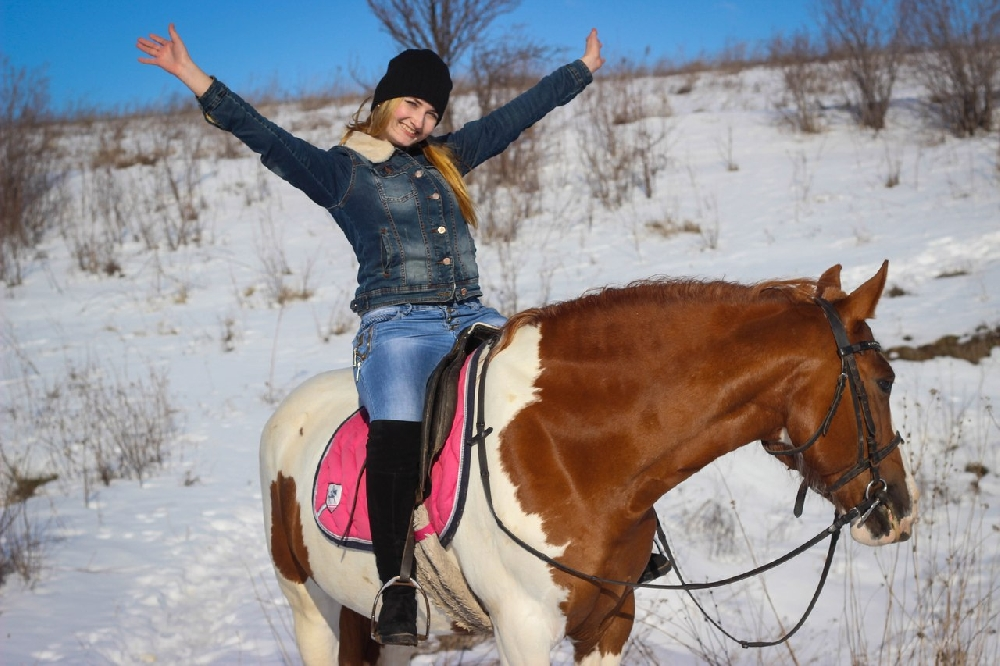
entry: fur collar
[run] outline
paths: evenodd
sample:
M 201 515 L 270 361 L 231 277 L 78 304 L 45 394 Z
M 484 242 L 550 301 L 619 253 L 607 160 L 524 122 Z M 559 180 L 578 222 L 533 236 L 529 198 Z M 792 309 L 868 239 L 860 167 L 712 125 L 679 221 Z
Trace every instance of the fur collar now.
M 373 137 L 360 131 L 355 131 L 349 137 L 343 145 L 348 148 L 358 153 L 373 163 L 380 163 L 389 159 L 395 150 L 395 146 L 388 141 Z

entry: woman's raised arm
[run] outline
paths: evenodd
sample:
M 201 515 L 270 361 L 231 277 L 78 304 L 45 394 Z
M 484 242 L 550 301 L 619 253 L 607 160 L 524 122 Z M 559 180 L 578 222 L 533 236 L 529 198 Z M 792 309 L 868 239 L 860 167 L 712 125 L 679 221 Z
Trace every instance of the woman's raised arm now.
M 593 28 L 586 38 L 586 43 L 585 52 L 581 59 L 591 72 L 595 72 L 604 64 L 605 60 L 601 55 L 601 49 L 602 45 L 598 38 L 597 28 Z
M 167 72 L 175 76 L 198 96 L 205 94 L 213 80 L 199 68 L 192 60 L 173 23 L 168 25 L 169 39 L 151 33 L 148 39 L 141 37 L 137 40 L 136 47 L 150 57 L 138 57 L 140 63 L 158 66 Z

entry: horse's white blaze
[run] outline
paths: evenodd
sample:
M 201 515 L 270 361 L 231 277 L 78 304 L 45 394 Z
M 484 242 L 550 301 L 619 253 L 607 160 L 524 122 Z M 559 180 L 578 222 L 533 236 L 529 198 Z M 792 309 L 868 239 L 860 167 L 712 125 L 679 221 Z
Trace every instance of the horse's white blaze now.
M 453 548 L 472 587 L 491 610 L 499 647 L 505 660 L 511 663 L 538 663 L 565 634 L 565 620 L 558 606 L 566 599 L 566 589 L 554 585 L 549 567 L 515 543 L 498 528 L 490 513 L 479 478 L 478 458 L 474 457 L 466 509 L 453 541 Z M 540 372 L 538 352 L 539 332 L 533 326 L 521 328 L 507 349 L 496 355 L 489 367 L 487 378 L 489 396 L 485 411 L 487 425 L 493 429 L 486 446 L 492 497 L 497 514 L 513 533 L 550 557 L 558 558 L 564 552 L 561 545 L 548 543 L 539 516 L 526 514 L 517 501 L 514 486 L 501 464 L 498 446 L 502 446 L 504 428 L 523 409 L 537 399 L 536 380 Z

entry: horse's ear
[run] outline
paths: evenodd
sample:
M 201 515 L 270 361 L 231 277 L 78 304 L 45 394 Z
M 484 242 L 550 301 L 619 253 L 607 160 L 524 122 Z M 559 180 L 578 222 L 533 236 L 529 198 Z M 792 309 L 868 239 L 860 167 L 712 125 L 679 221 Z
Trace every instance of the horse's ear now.
M 829 301 L 839 300 L 847 296 L 842 290 L 840 275 L 842 268 L 841 264 L 836 264 L 825 271 L 817 282 L 816 289 L 816 297 Z
M 840 310 L 847 320 L 865 320 L 874 316 L 876 307 L 886 284 L 888 267 L 888 260 L 885 260 L 878 272 L 849 295 Z

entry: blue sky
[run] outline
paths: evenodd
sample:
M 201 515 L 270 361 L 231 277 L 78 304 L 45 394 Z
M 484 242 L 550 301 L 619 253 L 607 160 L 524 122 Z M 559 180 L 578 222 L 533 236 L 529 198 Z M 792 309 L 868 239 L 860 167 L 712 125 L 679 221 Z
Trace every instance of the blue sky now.
M 282 4 L 273 0 L 143 2 L 131 0 L 0 0 L 0 49 L 14 65 L 45 74 L 55 109 L 77 104 L 105 107 L 152 103 L 184 91 L 181 85 L 160 71 L 137 63 L 136 37 L 150 33 L 166 34 L 166 25 L 173 20 L 197 63 L 239 91 L 264 89 L 277 81 L 286 90 L 314 89 L 336 82 L 350 83 L 352 70 L 373 81 L 398 49 L 378 25 L 363 0 L 299 0 Z M 687 56 L 716 51 L 729 40 L 755 41 L 767 38 L 776 31 L 790 31 L 812 24 L 811 0 L 681 0 L 522 0 L 519 10 L 496 21 L 495 30 L 519 24 L 529 36 L 548 45 L 567 49 L 567 57 L 582 55 L 584 38 L 591 27 L 598 27 L 607 58 L 640 57 L 648 47 L 653 58 Z

